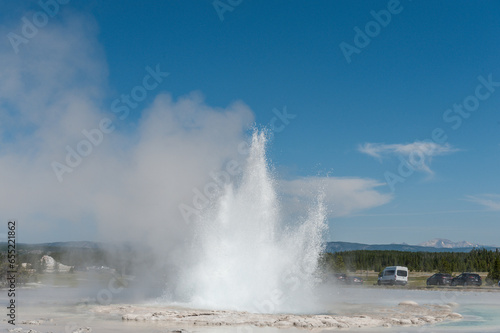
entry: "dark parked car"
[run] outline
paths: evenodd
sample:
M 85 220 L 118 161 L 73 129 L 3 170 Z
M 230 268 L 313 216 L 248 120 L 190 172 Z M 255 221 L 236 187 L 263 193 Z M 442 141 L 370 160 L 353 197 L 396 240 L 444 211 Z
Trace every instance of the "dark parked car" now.
M 482 281 L 481 277 L 477 274 L 469 273 L 463 273 L 458 276 L 453 278 L 451 282 L 451 286 L 461 285 L 466 286 L 473 285 L 480 286 L 482 285 Z
M 436 273 L 427 279 L 427 285 L 448 285 L 450 284 L 452 280 L 452 276 L 449 274 L 440 273 Z
M 363 279 L 359 277 L 355 276 L 348 276 L 346 282 L 348 283 L 346 284 L 358 285 L 362 285 L 363 283 Z

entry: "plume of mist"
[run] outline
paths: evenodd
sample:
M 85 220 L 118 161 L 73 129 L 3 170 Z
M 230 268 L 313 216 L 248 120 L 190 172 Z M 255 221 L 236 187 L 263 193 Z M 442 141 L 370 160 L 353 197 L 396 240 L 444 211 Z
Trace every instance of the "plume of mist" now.
M 195 235 L 192 223 L 188 223 L 180 210 L 181 205 L 195 207 L 194 199 L 199 191 L 204 192 L 204 185 L 214 181 L 211 173 L 226 169 L 230 160 L 243 165 L 246 156 L 239 151 L 239 145 L 247 140 L 246 131 L 254 121 L 253 112 L 242 102 L 236 101 L 223 108 L 207 106 L 201 93 L 195 92 L 174 98 L 160 87 L 150 93 L 150 98 L 133 111 L 133 125 L 122 120 L 112 111 L 110 100 L 131 91 L 113 92 L 108 83 L 108 69 L 105 52 L 98 40 L 98 27 L 93 17 L 67 12 L 59 13 L 59 19 L 44 27 L 17 55 L 8 43 L 0 44 L 0 62 L 9 66 L 0 66 L 0 186 L 0 192 L 0 219 L 17 218 L 21 227 L 19 242 L 42 242 L 76 240 L 96 240 L 108 244 L 127 243 L 133 251 L 119 246 L 110 248 L 108 262 L 124 268 L 124 273 L 141 275 L 146 269 L 153 273 L 143 276 L 142 286 L 150 284 L 156 293 L 162 293 L 157 284 L 175 284 L 179 267 L 183 265 Z M 52 167 L 54 160 L 64 164 L 68 147 L 75 148 L 85 137 L 81 131 L 97 128 L 104 117 L 111 120 L 115 131 L 104 135 L 103 141 L 59 182 Z M 348 192 L 350 197 L 362 195 L 366 199 L 347 206 L 346 200 L 333 203 L 345 213 L 382 204 L 391 199 L 373 190 L 379 183 L 363 179 L 340 183 L 347 185 L 338 190 L 332 185 L 326 190 L 325 203 L 330 206 L 332 200 L 340 198 L 340 192 Z M 308 202 L 316 195 L 309 190 L 322 180 L 304 178 L 300 181 L 289 181 L 281 188 L 298 201 Z M 0 33 L 5 35 L 16 27 L 0 25 Z M 165 64 L 161 64 L 163 71 L 174 71 Z M 175 84 L 175 74 L 166 78 Z M 137 64 L 142 68 L 156 64 Z

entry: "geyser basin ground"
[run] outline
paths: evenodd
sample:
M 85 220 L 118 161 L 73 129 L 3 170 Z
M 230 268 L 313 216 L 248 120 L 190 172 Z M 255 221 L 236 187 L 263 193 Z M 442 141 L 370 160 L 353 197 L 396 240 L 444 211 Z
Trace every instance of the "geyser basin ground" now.
M 19 291 L 16 327 L 11 327 L 4 320 L 0 322 L 1 333 L 16 328 L 26 333 L 31 329 L 35 332 L 71 333 L 75 331 L 86 332 L 87 327 L 94 332 L 171 332 L 177 330 L 206 333 L 213 332 L 282 332 L 307 332 L 304 326 L 311 328 L 323 321 L 331 323 L 332 327 L 322 327 L 318 331 L 330 331 L 345 330 L 354 331 L 359 330 L 368 332 L 500 332 L 500 289 L 487 292 L 480 292 L 459 288 L 452 290 L 422 290 L 396 289 L 388 287 L 365 286 L 357 288 L 343 287 L 331 287 L 322 301 L 322 305 L 331 310 L 327 313 L 309 315 L 269 314 L 252 314 L 244 312 L 188 309 L 162 305 L 157 303 L 131 302 L 119 293 L 110 305 L 86 304 L 84 295 L 97 295 L 102 286 L 96 285 L 85 289 L 67 286 L 42 286 L 30 289 L 22 287 Z M 1 290 L 0 302 L 6 302 L 5 290 Z M 397 305 L 405 301 L 416 301 L 419 306 L 410 303 Z M 456 318 L 453 311 L 463 315 L 462 319 Z M 75 273 L 78 278 L 85 278 L 84 273 Z M 415 325 L 410 321 L 416 317 L 418 321 Z M 447 303 L 458 303 L 448 308 Z
M 413 301 L 401 302 L 397 307 L 372 309 L 369 315 L 331 315 L 327 314 L 315 315 L 280 314 L 266 314 L 232 311 L 212 310 L 174 309 L 167 310 L 161 307 L 149 306 L 138 307 L 117 305 L 113 306 L 103 306 L 95 308 L 94 311 L 101 313 L 121 315 L 124 321 L 143 321 L 164 322 L 170 325 L 174 325 L 194 327 L 205 326 L 249 326 L 287 328 L 328 329 L 404 326 L 431 324 L 448 320 L 462 319 L 461 315 L 453 312 L 450 305 L 425 305 L 421 306 Z

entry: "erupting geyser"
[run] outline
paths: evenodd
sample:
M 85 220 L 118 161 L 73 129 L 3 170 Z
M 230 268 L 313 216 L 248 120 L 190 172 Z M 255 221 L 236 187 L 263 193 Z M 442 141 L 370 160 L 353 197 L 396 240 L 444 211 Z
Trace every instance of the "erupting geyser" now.
M 181 278 L 181 290 L 190 307 L 203 308 L 241 310 L 253 312 L 308 312 L 315 311 L 313 293 L 318 265 L 318 259 L 323 249 L 323 233 L 326 229 L 325 210 L 320 195 L 315 206 L 309 210 L 307 218 L 292 224 L 283 222 L 275 187 L 275 183 L 269 172 L 266 157 L 266 137 L 263 132 L 254 131 L 250 152 L 240 180 L 227 185 L 216 204 L 205 212 L 198 222 L 195 244 L 196 250 L 194 266 L 187 268 Z

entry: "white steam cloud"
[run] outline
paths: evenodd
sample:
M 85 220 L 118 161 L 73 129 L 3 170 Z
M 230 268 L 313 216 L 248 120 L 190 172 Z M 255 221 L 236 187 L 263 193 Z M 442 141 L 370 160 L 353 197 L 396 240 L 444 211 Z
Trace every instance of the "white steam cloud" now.
M 246 157 L 238 152 L 238 145 L 247 139 L 245 133 L 254 120 L 253 112 L 243 102 L 235 102 L 225 108 L 216 108 L 206 105 L 200 93 L 192 93 L 177 99 L 161 92 L 161 86 L 149 94 L 156 95 L 152 103 L 145 102 L 130 112 L 140 113 L 137 124 L 124 130 L 118 114 L 114 114 L 108 100 L 129 92 L 111 93 L 107 81 L 108 71 L 103 48 L 97 41 L 98 28 L 94 20 L 86 16 L 61 13 L 58 19 L 45 27 L 16 55 L 8 41 L 0 45 L 0 62 L 7 65 L 0 68 L 0 219 L 18 218 L 20 227 L 19 242 L 99 239 L 103 241 L 135 240 L 147 242 L 167 255 L 167 250 L 182 248 L 190 236 L 190 224 L 186 223 L 179 210 L 181 204 L 192 205 L 195 190 L 211 181 L 210 172 L 224 169 L 230 160 L 243 161 Z M 318 185 L 325 182 L 325 202 L 333 205 L 334 215 L 343 215 L 384 204 L 392 198 L 375 190 L 380 184 L 370 180 L 315 177 L 286 181 L 277 188 L 295 203 L 298 210 L 309 206 L 300 199 Z M 53 168 L 53 161 L 66 165 L 68 146 L 75 150 L 80 142 L 86 138 L 82 132 L 98 128 L 103 119 L 109 118 L 113 132 L 103 134 L 102 143 L 93 147 L 91 152 L 59 182 Z M 13 27 L 0 27 L 0 33 L 6 35 Z M 175 74 L 165 79 L 175 84 Z M 156 64 L 141 64 L 155 69 Z
M 0 97 L 1 118 L 0 175 L 0 209 L 3 219 L 18 218 L 22 227 L 19 237 L 37 235 L 50 241 L 93 238 L 99 234 L 103 240 L 115 241 L 119 240 L 138 239 L 167 244 L 169 239 L 178 239 L 187 226 L 180 216 L 178 206 L 182 202 L 190 203 L 193 196 L 192 189 L 207 180 L 210 171 L 220 169 L 224 162 L 237 154 L 237 144 L 244 139 L 244 132 L 253 121 L 253 113 L 242 103 L 236 102 L 224 109 L 216 109 L 205 105 L 200 94 L 194 93 L 174 101 L 169 95 L 159 93 L 151 106 L 146 104 L 136 129 L 129 133 L 118 130 L 104 136 L 101 144 L 93 148 L 72 171 L 63 174 L 63 181 L 59 182 L 52 167 L 53 160 L 66 165 L 67 145 L 75 150 L 79 142 L 86 139 L 82 131 L 96 129 L 103 118 L 110 118 L 117 129 L 120 123 L 104 100 L 107 94 L 107 68 L 102 50 L 96 40 L 97 30 L 92 20 L 86 17 L 67 16 L 60 25 L 53 24 L 40 31 L 26 47 L 25 51 L 15 55 L 9 45 L 4 45 L 0 51 L 0 60 L 9 66 L 1 66 Z

